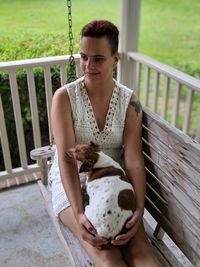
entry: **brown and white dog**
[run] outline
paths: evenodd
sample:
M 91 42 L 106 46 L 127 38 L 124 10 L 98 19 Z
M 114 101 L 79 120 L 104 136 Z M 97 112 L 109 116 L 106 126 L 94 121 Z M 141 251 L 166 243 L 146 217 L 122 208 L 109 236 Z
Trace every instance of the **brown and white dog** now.
M 107 238 L 110 240 L 123 231 L 126 221 L 132 216 L 135 209 L 134 192 L 131 184 L 125 175 L 124 171 L 119 164 L 100 150 L 98 145 L 91 141 L 90 144 L 78 144 L 74 149 L 70 149 L 70 153 L 74 155 L 75 159 L 82 163 L 78 172 L 87 172 L 87 182 L 86 189 L 89 196 L 89 204 L 85 208 L 85 214 L 96 230 L 98 236 L 102 236 Z

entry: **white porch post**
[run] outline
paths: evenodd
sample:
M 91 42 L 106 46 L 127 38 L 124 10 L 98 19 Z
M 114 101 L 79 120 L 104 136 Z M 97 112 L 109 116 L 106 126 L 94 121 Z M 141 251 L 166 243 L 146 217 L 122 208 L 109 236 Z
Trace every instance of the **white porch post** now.
M 135 75 L 136 71 L 135 65 L 132 61 L 128 60 L 126 53 L 129 51 L 137 51 L 138 49 L 139 31 L 140 9 L 140 4 L 141 0 L 121 0 L 121 14 L 119 32 L 120 30 L 119 43 L 119 51 L 121 54 L 121 59 L 118 68 L 117 79 L 122 83 L 130 88 L 137 90 L 135 83 L 136 79 Z

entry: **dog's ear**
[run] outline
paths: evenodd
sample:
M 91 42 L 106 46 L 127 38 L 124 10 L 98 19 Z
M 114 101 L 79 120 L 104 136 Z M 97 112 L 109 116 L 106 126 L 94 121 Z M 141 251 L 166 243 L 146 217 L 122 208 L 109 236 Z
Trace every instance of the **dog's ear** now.
M 94 160 L 89 159 L 85 159 L 87 160 L 84 160 L 81 166 L 80 165 L 79 173 L 83 172 L 87 172 L 91 170 L 92 170 L 92 169 L 94 165 Z
M 92 141 L 90 141 L 90 145 L 94 150 L 95 151 L 99 151 L 99 145 L 96 143 Z

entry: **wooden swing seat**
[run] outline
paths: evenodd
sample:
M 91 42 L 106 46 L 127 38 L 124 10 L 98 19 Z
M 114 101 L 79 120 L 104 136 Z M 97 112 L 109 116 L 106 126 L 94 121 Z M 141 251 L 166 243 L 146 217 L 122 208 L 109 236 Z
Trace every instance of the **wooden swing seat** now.
M 158 257 L 164 267 L 183 267 L 184 265 L 180 263 L 173 253 L 162 240 L 165 232 L 171 238 L 176 245 L 196 267 L 200 267 L 200 182 L 200 145 L 177 129 L 173 127 L 153 113 L 146 109 L 143 110 L 143 150 L 147 179 L 147 190 L 146 194 L 145 207 L 155 220 L 157 224 L 154 230 L 149 224 L 148 221 L 144 221 L 146 231 Z M 57 232 L 69 256 L 71 267 L 89 267 L 93 266 L 92 262 L 76 238 L 67 227 L 65 227 L 59 219 L 55 217 L 52 209 L 51 196 L 47 186 L 47 181 L 49 165 L 48 162 L 54 152 L 49 146 L 31 150 L 31 158 L 37 160 L 41 168 L 42 178 L 38 183 L 48 212 L 55 226 Z

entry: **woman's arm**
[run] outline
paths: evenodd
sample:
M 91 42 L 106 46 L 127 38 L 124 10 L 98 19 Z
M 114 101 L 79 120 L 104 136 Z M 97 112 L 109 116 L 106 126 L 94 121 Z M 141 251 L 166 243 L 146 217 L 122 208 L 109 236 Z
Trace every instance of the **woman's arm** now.
M 134 187 L 136 199 L 136 206 L 141 210 L 143 215 L 144 209 L 144 201 L 146 189 L 146 182 L 145 171 L 144 160 L 142 152 L 142 107 L 136 95 L 133 95 L 131 99 L 127 113 L 125 124 L 124 137 L 124 156 L 125 168 L 126 172 Z
M 105 240 L 92 236 L 95 232 L 94 228 L 87 219 L 84 213 L 83 203 L 82 199 L 81 190 L 80 180 L 78 172 L 76 160 L 73 158 L 66 155 L 66 151 L 70 148 L 75 147 L 75 137 L 73 123 L 71 106 L 68 94 L 66 88 L 60 88 L 54 94 L 52 102 L 51 115 L 52 129 L 56 146 L 57 147 L 59 167 L 62 181 L 64 189 L 67 195 L 74 213 L 76 220 L 80 227 L 83 239 L 92 245 L 98 247 L 105 243 Z
M 132 238 L 137 231 L 142 219 L 144 211 L 144 203 L 146 187 L 146 182 L 144 161 L 142 151 L 141 132 L 142 134 L 142 107 L 136 95 L 133 94 L 130 101 L 126 116 L 124 132 L 124 156 L 125 170 L 128 177 L 134 187 L 136 202 L 136 210 L 131 220 L 130 219 L 126 225 L 127 229 L 128 227 L 128 232 L 123 235 L 119 235 L 113 243 L 113 244 L 118 245 L 125 244 L 131 238 Z
M 55 142 L 57 148 L 58 156 L 59 167 L 61 175 L 62 182 L 65 190 L 69 199 L 74 212 L 75 218 L 79 213 L 83 213 L 83 206 L 82 202 L 80 185 L 80 181 L 75 160 L 66 156 L 66 150 L 75 146 L 75 138 L 72 120 L 72 115 L 70 103 L 67 91 L 65 88 L 60 88 L 54 94 L 52 102 L 51 115 L 52 129 Z

